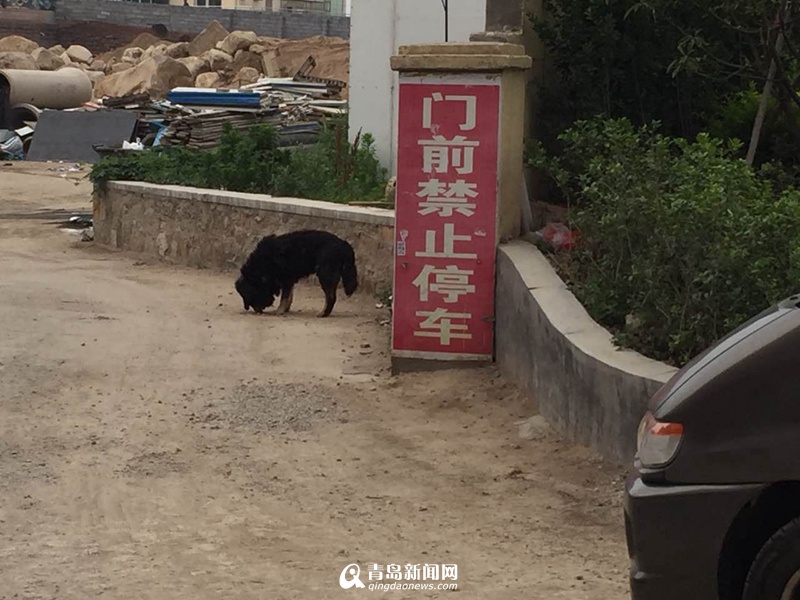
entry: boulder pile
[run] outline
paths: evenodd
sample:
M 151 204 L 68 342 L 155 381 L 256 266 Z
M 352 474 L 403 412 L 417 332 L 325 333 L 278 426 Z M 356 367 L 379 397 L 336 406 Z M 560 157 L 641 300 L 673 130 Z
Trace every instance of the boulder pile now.
M 259 36 L 250 31 L 228 31 L 215 20 L 192 40 L 187 42 L 168 43 L 149 33 L 139 35 L 127 46 L 96 57 L 84 46 L 76 45 L 42 48 L 35 42 L 19 36 L 10 36 L 0 39 L 0 68 L 54 71 L 67 66 L 80 68 L 85 71 L 94 84 L 94 95 L 97 100 L 106 97 L 114 98 L 143 93 L 149 94 L 151 98 L 163 98 L 170 89 L 177 87 L 198 87 L 231 88 L 252 84 L 262 78 L 292 77 L 310 55 L 317 61 L 314 76 L 347 81 L 349 68 L 349 40 L 319 36 L 302 40 L 288 40 Z

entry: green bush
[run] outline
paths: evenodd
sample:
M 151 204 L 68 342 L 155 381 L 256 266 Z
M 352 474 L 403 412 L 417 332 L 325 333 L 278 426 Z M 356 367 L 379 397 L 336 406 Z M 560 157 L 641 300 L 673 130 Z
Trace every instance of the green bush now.
M 755 160 L 757 167 L 770 161 L 782 166 L 788 171 L 796 170 L 800 163 L 797 154 L 797 149 L 800 144 L 800 108 L 783 97 L 780 101 L 773 96 L 769 100 L 763 128 L 761 132 L 759 147 Z M 734 94 L 723 102 L 715 117 L 710 120 L 708 130 L 712 136 L 722 139 L 738 139 L 744 142 L 749 142 L 753 126 L 761 99 L 761 91 L 752 82 L 746 90 Z M 739 153 L 744 156 L 746 147 Z
M 572 225 L 579 230 L 581 245 L 559 264 L 575 293 L 593 317 L 614 332 L 618 343 L 658 359 L 681 365 L 722 336 L 776 300 L 798 291 L 800 271 L 800 192 L 790 186 L 777 195 L 774 186 L 734 156 L 738 146 L 701 134 L 694 143 L 661 135 L 655 126 L 636 127 L 622 119 L 582 121 L 560 137 L 566 151 L 558 163 L 549 163 L 549 169 L 573 202 Z
M 144 181 L 149 183 L 181 185 L 224 190 L 300 197 L 337 202 L 372 201 L 382 199 L 387 178 L 375 155 L 372 139 L 369 135 L 358 136 L 355 145 L 348 144 L 346 123 L 339 119 L 325 124 L 319 142 L 310 148 L 280 149 L 277 132 L 268 125 L 256 126 L 244 132 L 227 128 L 218 147 L 208 151 L 196 151 L 184 148 L 156 148 L 106 157 L 94 165 L 90 177 L 96 186 L 112 180 Z

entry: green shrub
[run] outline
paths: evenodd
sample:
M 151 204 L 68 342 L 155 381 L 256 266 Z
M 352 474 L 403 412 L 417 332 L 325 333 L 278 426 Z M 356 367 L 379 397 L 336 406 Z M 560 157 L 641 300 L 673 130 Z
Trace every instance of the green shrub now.
M 275 181 L 275 193 L 280 195 L 340 202 L 379 200 L 383 197 L 387 178 L 386 170 L 382 168 L 375 154 L 374 141 L 371 135 L 358 135 L 352 146 L 348 142 L 346 123 L 336 120 L 326 124 L 318 143 L 310 148 L 299 148 L 291 152 L 286 168 L 280 172 Z
M 213 151 L 205 153 L 205 157 L 210 164 L 207 173 L 206 187 L 240 192 L 271 193 L 276 176 L 288 162 L 287 153 L 279 148 L 278 136 L 274 128 L 267 126 L 256 126 L 245 132 L 241 132 L 228 128 L 223 135 L 220 145 Z
M 563 160 L 548 166 L 573 200 L 572 223 L 580 232 L 581 244 L 560 267 L 574 291 L 595 319 L 613 331 L 619 344 L 674 364 L 683 364 L 719 338 L 778 299 L 798 291 L 800 271 L 800 192 L 790 186 L 776 196 L 773 185 L 735 157 L 738 147 L 701 134 L 694 143 L 658 134 L 657 126 L 634 128 L 627 120 L 581 121 L 561 137 L 565 150 Z
M 227 128 L 218 147 L 208 151 L 197 151 L 184 148 L 158 148 L 106 157 L 93 166 L 90 178 L 97 186 L 111 180 L 145 181 L 150 183 L 181 185 L 233 191 L 272 194 L 338 202 L 373 201 L 383 197 L 387 174 L 377 160 L 371 136 L 359 136 L 355 144 L 348 144 L 346 122 L 336 119 L 326 124 L 318 143 L 309 148 L 280 149 L 277 132 L 268 125 L 256 126 L 244 132 Z

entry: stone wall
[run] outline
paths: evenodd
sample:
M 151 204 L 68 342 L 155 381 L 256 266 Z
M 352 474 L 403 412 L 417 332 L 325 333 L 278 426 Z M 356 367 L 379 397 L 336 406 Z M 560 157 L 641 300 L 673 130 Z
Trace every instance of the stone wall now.
M 300 39 L 319 35 L 350 38 L 350 17 L 306 13 L 249 11 L 199 7 L 165 5 L 107 0 L 63 0 L 56 3 L 56 19 L 60 21 L 94 21 L 141 27 L 148 27 L 155 24 L 162 24 L 172 31 L 188 33 L 199 33 L 212 21 L 217 20 L 228 30 L 251 30 L 260 35 L 290 39 Z
M 629 465 L 635 453 L 637 429 L 650 397 L 677 371 L 670 366 L 646 358 L 635 352 L 617 349 L 613 344 L 611 334 L 594 322 L 551 267 L 547 260 L 530 242 L 517 241 L 500 247 L 497 266 L 496 359 L 501 372 L 530 392 L 546 420 L 569 439 L 598 450 L 605 458 Z
M 271 233 L 278 234 L 304 229 L 322 229 L 330 231 L 349 241 L 354 246 L 361 288 L 368 293 L 381 293 L 392 289 L 392 271 L 393 211 L 354 207 L 323 202 L 173 186 L 160 186 L 141 183 L 110 182 L 104 192 L 96 194 L 94 200 L 94 226 L 95 240 L 102 245 L 157 257 L 172 263 L 235 272 L 260 238 Z

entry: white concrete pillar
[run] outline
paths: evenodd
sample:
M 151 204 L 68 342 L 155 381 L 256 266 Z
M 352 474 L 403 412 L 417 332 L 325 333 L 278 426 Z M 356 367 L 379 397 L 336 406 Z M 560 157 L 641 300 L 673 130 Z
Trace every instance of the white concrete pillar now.
M 397 112 L 397 74 L 391 71 L 389 61 L 402 45 L 444 42 L 444 13 L 440 0 L 353 0 L 351 10 L 349 105 L 350 140 L 354 139 L 358 132 L 371 133 L 375 139 L 378 158 L 392 175 L 395 171 Z M 468 41 L 471 34 L 485 29 L 486 0 L 459 0 L 449 3 L 449 41 Z

